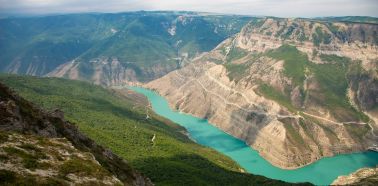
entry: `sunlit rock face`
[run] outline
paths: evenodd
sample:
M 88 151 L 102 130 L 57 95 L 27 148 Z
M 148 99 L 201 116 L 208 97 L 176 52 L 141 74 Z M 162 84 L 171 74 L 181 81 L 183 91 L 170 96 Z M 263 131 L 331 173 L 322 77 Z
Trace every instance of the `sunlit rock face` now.
M 168 99 L 171 107 L 196 116 L 206 118 L 213 124 L 225 131 L 245 141 L 274 165 L 284 168 L 298 168 L 325 156 L 365 150 L 376 142 L 377 116 L 377 64 L 378 58 L 377 39 L 378 26 L 373 24 L 326 22 L 298 19 L 265 18 L 252 21 L 243 28 L 240 33 L 224 41 L 213 50 L 196 58 L 188 65 L 181 69 L 171 72 L 159 79 L 150 82 L 144 86 L 155 90 Z

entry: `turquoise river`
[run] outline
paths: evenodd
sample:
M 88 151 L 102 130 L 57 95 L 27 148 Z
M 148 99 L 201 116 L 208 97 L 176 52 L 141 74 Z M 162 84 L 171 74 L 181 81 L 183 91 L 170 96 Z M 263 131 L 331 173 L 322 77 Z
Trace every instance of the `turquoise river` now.
M 191 138 L 199 144 L 210 147 L 230 157 L 249 173 L 260 175 L 289 182 L 310 182 L 317 185 L 328 185 L 339 176 L 349 174 L 360 168 L 367 167 L 375 167 L 378 163 L 378 153 L 370 151 L 369 152 L 338 155 L 333 157 L 323 158 L 311 164 L 298 169 L 290 170 L 281 169 L 272 165 L 259 155 L 257 151 L 250 147 L 244 142 L 224 132 L 211 124 L 206 120 L 189 115 L 174 111 L 170 108 L 166 99 L 154 92 L 140 87 L 129 87 L 129 88 L 146 96 L 150 102 L 153 110 L 158 114 L 186 128 L 189 133 Z

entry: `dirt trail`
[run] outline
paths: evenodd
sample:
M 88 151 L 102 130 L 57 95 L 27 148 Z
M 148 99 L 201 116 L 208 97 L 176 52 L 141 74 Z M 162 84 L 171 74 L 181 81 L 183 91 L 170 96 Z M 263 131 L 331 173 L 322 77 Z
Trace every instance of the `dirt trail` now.
M 216 96 L 220 99 L 227 105 L 231 105 L 240 109 L 247 112 L 254 112 L 254 113 L 267 115 L 266 113 L 264 112 L 259 112 L 255 110 L 252 110 L 246 109 L 237 104 L 228 101 L 227 99 L 215 92 L 213 92 L 207 89 L 199 80 L 194 78 L 190 78 L 190 82 L 189 80 L 178 89 L 181 89 L 186 86 L 193 81 L 194 81 L 199 84 L 204 91 L 208 93 Z M 234 89 L 222 83 L 212 76 L 206 72 L 205 71 L 205 75 L 213 82 L 217 84 L 221 87 L 227 90 L 232 92 L 234 94 L 238 94 L 244 98 L 248 104 L 248 106 L 252 105 L 256 105 L 252 103 L 251 102 L 246 95 L 241 92 Z M 376 136 L 373 131 L 374 129 L 369 123 L 357 122 L 356 121 L 340 122 L 334 121 L 327 118 L 315 115 L 305 112 L 300 112 L 308 116 L 325 121 L 329 122 L 330 123 L 338 125 L 351 124 L 355 124 L 364 125 L 368 124 L 372 129 L 372 133 L 375 137 Z M 278 115 L 268 115 L 274 118 L 280 119 L 285 118 L 302 118 L 302 116 L 298 114 L 294 115 L 282 115 L 276 114 Z M 188 79 L 184 75 L 180 74 L 177 69 L 175 72 L 179 77 L 183 79 Z M 184 99 L 185 97 L 184 95 L 180 100 Z M 196 72 L 196 68 L 194 67 L 194 68 Z

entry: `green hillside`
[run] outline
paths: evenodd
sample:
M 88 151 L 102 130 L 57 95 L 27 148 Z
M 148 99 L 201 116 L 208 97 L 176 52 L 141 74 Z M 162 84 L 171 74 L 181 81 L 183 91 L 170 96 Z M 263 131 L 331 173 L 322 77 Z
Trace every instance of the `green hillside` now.
M 348 84 L 352 80 L 348 78 L 351 74 L 352 64 L 356 64 L 359 66 L 359 63 L 355 61 L 352 63 L 350 58 L 345 57 L 341 57 L 334 55 L 323 55 L 318 56 L 327 63 L 322 64 L 318 64 L 310 62 L 307 55 L 299 51 L 296 47 L 289 45 L 283 45 L 277 49 L 267 52 L 267 56 L 280 60 L 284 60 L 284 72 L 286 76 L 291 78 L 295 86 L 300 86 L 303 90 L 303 83 L 305 79 L 305 73 L 313 74 L 319 85 L 320 92 L 313 91 L 311 92 L 307 92 L 308 99 L 329 109 L 336 118 L 342 120 L 361 120 L 367 122 L 368 118 L 361 112 L 352 107 L 348 100 L 346 93 L 347 92 Z M 274 100 L 280 102 L 284 100 L 278 97 Z M 270 91 L 265 91 L 266 95 L 270 94 Z M 287 95 L 286 100 L 289 100 L 289 95 Z M 289 108 L 293 108 L 289 105 L 285 104 Z
M 261 176 L 256 176 L 240 172 L 240 167 L 230 159 L 211 149 L 199 145 L 193 142 L 186 136 L 183 128 L 156 115 L 149 111 L 152 116 L 146 121 L 145 116 L 145 100 L 134 94 L 123 94 L 118 91 L 105 89 L 99 86 L 95 86 L 84 82 L 53 78 L 42 78 L 8 75 L 0 75 L 0 81 L 13 88 L 22 96 L 31 101 L 48 109 L 59 107 L 65 112 L 66 119 L 76 124 L 80 130 L 100 144 L 111 149 L 112 151 L 126 159 L 133 167 L 145 174 L 157 185 L 259 185 L 266 184 L 283 185 L 283 182 L 271 180 Z M 156 135 L 155 143 L 151 143 L 151 138 Z
M 12 18 L 0 19 L 0 71 L 22 74 L 44 75 L 53 70 L 60 65 L 73 60 L 83 63 L 79 69 L 83 77 L 90 76 L 94 67 L 88 63 L 99 58 L 117 58 L 120 62 L 138 72 L 144 67 L 159 64 L 170 66 L 173 71 L 177 66 L 178 58 L 190 58 L 202 52 L 211 50 L 223 40 L 239 31 L 243 25 L 249 21 L 250 17 L 238 16 L 230 16 L 202 15 L 191 12 L 136 12 L 109 14 L 78 14 L 40 17 Z M 136 76 L 142 81 L 146 79 L 146 74 L 140 73 Z

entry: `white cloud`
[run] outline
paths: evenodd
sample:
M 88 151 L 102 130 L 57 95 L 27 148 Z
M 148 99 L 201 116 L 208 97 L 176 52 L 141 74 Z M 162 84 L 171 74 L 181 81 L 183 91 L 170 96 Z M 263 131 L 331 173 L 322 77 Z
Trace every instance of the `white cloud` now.
M 0 0 L 0 12 L 5 13 L 22 13 L 35 14 L 58 13 L 87 12 L 117 12 L 143 10 L 182 10 L 226 13 L 256 15 L 264 15 L 284 17 L 304 17 L 327 16 L 359 15 L 378 16 L 378 0 Z

